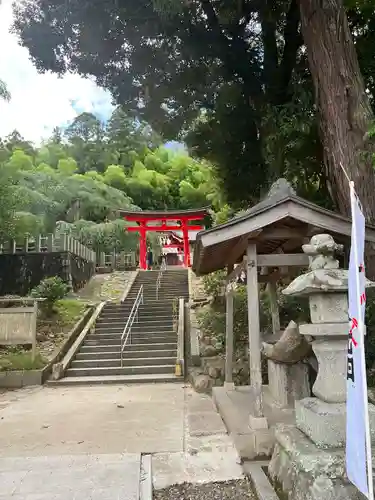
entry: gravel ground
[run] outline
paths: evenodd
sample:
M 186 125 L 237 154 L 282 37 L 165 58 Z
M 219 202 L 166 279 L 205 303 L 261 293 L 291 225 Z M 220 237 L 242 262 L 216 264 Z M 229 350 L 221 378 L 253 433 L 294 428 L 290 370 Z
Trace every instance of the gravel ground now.
M 187 483 L 176 485 L 154 492 L 154 499 L 157 500 L 257 500 L 257 497 L 252 488 L 248 479 L 244 479 L 240 480 L 235 480 L 217 483 L 197 484 L 191 484 Z

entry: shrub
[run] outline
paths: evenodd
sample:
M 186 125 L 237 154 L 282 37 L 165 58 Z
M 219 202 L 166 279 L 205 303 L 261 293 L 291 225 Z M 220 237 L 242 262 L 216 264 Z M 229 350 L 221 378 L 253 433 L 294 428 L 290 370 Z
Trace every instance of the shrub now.
M 217 344 L 224 347 L 225 343 L 225 299 L 221 297 L 224 274 L 219 272 L 213 273 L 204 278 L 204 284 L 206 293 L 210 292 L 210 294 L 214 299 L 214 303 L 198 312 L 198 320 L 203 333 L 214 338 Z M 289 297 L 278 293 L 278 297 L 281 327 L 285 328 L 292 319 L 298 323 L 309 322 L 309 310 L 307 297 Z M 235 342 L 247 342 L 248 332 L 247 291 L 246 285 L 238 285 L 234 293 L 234 316 L 233 321 Z M 263 285 L 259 291 L 259 302 L 260 328 L 261 332 L 272 333 L 272 323 L 268 295 Z
M 41 281 L 40 284 L 31 291 L 31 296 L 33 297 L 46 299 L 41 303 L 41 308 L 45 313 L 47 315 L 51 315 L 53 312 L 54 306 L 57 301 L 63 298 L 68 294 L 69 288 L 63 280 L 59 277 L 56 276 L 47 278 Z
M 214 302 L 218 300 L 223 295 L 223 291 L 225 283 L 226 274 L 224 270 L 221 270 L 204 276 L 203 281 L 203 285 L 206 296 L 213 298 Z

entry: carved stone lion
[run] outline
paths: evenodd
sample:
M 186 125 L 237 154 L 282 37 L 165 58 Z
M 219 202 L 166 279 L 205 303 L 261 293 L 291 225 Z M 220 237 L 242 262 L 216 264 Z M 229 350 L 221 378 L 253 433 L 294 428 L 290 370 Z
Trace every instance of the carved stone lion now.
M 275 344 L 271 344 L 263 342 L 262 345 L 262 352 L 265 356 L 267 358 L 280 363 L 293 364 L 297 363 L 310 356 L 312 351 L 311 346 L 304 337 L 299 332 L 298 325 L 293 321 L 292 320 L 284 331 L 281 337 Z

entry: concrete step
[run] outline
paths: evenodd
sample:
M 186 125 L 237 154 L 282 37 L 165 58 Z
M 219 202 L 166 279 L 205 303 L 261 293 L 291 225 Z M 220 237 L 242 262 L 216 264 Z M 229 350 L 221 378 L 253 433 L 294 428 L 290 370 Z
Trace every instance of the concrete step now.
M 56 381 L 50 380 L 46 382 L 46 385 L 53 386 L 64 386 L 87 385 L 110 384 L 120 384 L 124 385 L 131 384 L 154 383 L 168 383 L 183 382 L 183 378 L 175 376 L 174 373 L 166 373 L 164 374 L 147 374 L 125 375 L 119 375 L 89 376 L 65 377 Z
M 140 331 L 136 332 L 132 331 L 129 335 L 131 336 L 132 341 L 136 342 L 136 340 L 140 338 L 145 339 L 149 338 L 150 340 L 156 337 L 161 337 L 165 338 L 169 337 L 170 339 L 177 340 L 177 336 L 175 332 L 171 330 L 167 332 L 163 330 L 159 332 L 154 332 Z M 91 341 L 98 342 L 108 339 L 114 340 L 117 339 L 121 339 L 122 334 L 124 330 L 117 332 L 111 332 L 93 333 L 88 335 L 86 339 L 87 341 Z
M 133 308 L 135 298 L 131 300 L 126 299 L 123 303 L 117 303 L 108 305 L 103 308 L 102 312 L 108 312 L 108 311 L 112 312 L 126 310 Z M 148 310 L 151 308 L 156 309 L 167 307 L 171 307 L 170 301 L 157 300 L 154 296 L 153 299 L 147 302 L 144 302 L 144 304 L 140 304 L 139 309 Z
M 151 332 L 159 332 L 162 330 L 172 330 L 173 324 L 173 320 L 171 317 L 170 319 L 161 321 L 138 321 L 134 320 L 132 327 L 132 331 L 143 330 L 147 330 Z M 126 318 L 124 318 L 123 324 L 119 323 L 115 324 L 111 323 L 99 323 L 95 329 L 95 333 L 101 333 L 104 331 L 118 332 L 124 329 L 126 322 Z
M 144 335 L 146 336 L 142 336 L 132 337 L 132 343 L 141 344 L 145 345 L 146 344 L 154 344 L 152 343 L 161 344 L 170 344 L 173 339 L 173 335 L 154 335 L 150 336 Z M 86 346 L 92 346 L 115 345 L 120 345 L 121 336 L 115 338 L 108 338 L 104 337 L 101 339 L 92 340 L 90 339 L 86 340 L 84 344 Z M 176 337 L 174 337 L 176 340 L 177 343 Z
M 119 314 L 117 313 L 108 313 L 104 315 L 100 315 L 100 318 L 96 322 L 97 325 L 103 322 L 124 321 L 126 322 L 130 314 L 130 310 L 129 312 Z M 145 318 L 146 319 L 153 317 L 160 318 L 171 318 L 173 314 L 172 309 L 171 311 L 160 310 L 156 311 L 139 311 L 139 319 Z
M 171 321 L 171 323 L 167 325 L 163 325 L 159 327 L 155 326 L 156 325 L 150 326 L 148 325 L 138 326 L 138 324 L 133 324 L 131 331 L 133 335 L 137 336 L 137 334 L 142 335 L 175 335 Z M 114 325 L 113 327 L 109 328 L 105 327 L 101 327 L 97 328 L 93 334 L 97 336 L 104 335 L 119 335 L 121 336 L 124 330 L 124 325 L 118 326 Z
M 173 321 L 173 317 L 168 315 L 158 316 L 143 316 L 139 315 L 138 322 L 136 318 L 133 324 L 134 326 L 142 324 L 152 325 L 159 326 L 163 324 L 168 324 L 172 322 Z M 100 324 L 102 326 L 108 324 L 109 327 L 112 323 L 112 321 L 100 321 L 100 323 L 96 323 L 96 324 Z M 123 318 L 124 323 L 126 323 L 127 317 Z M 99 318 L 98 322 L 101 319 Z
M 179 297 L 184 298 L 188 298 L 189 294 L 188 293 L 184 291 L 178 292 L 169 291 L 165 293 L 159 292 L 158 296 L 158 300 L 156 297 L 156 293 L 144 294 L 143 298 L 145 306 L 147 303 L 155 301 L 157 302 L 159 299 L 164 302 L 168 300 L 172 300 Z M 136 292 L 135 294 L 130 294 L 127 298 L 127 300 L 131 301 L 135 301 L 137 297 L 137 296 Z
M 67 376 L 94 376 L 117 375 L 128 375 L 151 374 L 159 374 L 174 373 L 175 369 L 175 364 L 165 365 L 146 365 L 140 366 L 116 367 L 90 368 L 69 368 L 66 373 Z
M 144 358 L 166 358 L 170 357 L 175 359 L 177 352 L 176 345 L 174 348 L 166 349 L 159 349 L 129 350 L 129 345 L 127 345 L 123 353 L 123 359 Z M 98 348 L 93 351 L 87 352 L 79 352 L 75 358 L 76 361 L 89 361 L 99 359 L 103 360 L 106 359 L 117 360 L 121 358 L 120 345 L 119 349 L 115 349 L 110 345 L 111 349 L 107 351 L 103 351 L 102 349 Z
M 131 309 L 133 307 L 135 298 L 131 300 L 126 299 L 124 303 L 114 303 L 108 304 L 103 308 L 102 312 L 112 311 L 118 311 Z M 140 309 L 159 308 L 168 307 L 172 307 L 169 299 L 165 301 L 161 300 L 156 300 L 155 296 L 150 300 L 146 303 L 139 305 Z
M 177 348 L 177 341 L 175 340 L 174 342 L 162 343 L 157 343 L 157 342 L 146 344 L 145 343 L 141 344 L 134 343 L 126 345 L 126 351 L 127 355 L 132 355 L 132 353 L 144 352 L 145 350 L 149 353 L 157 352 L 164 349 L 167 349 L 174 352 Z M 119 340 L 116 344 L 87 345 L 85 343 L 81 348 L 77 356 L 89 354 L 90 355 L 96 355 L 96 353 L 100 353 L 104 354 L 114 352 L 120 352 L 121 346 Z
M 146 366 L 173 365 L 176 361 L 176 357 L 158 357 L 136 358 L 129 358 L 123 357 L 123 367 L 139 367 Z M 97 368 L 103 368 L 108 367 L 112 368 L 121 367 L 121 357 L 117 358 L 109 359 L 83 360 L 77 360 L 73 361 L 70 368 L 72 369 Z
M 156 313 L 147 313 L 144 311 L 139 311 L 138 315 L 139 323 L 146 323 L 152 321 L 160 322 L 171 320 L 172 312 L 168 313 L 169 312 L 163 313 L 163 311 L 159 311 Z M 107 315 L 102 318 L 102 314 L 96 322 L 96 326 L 97 325 L 108 323 L 113 323 L 114 321 L 119 322 L 124 322 L 128 319 L 128 315 Z

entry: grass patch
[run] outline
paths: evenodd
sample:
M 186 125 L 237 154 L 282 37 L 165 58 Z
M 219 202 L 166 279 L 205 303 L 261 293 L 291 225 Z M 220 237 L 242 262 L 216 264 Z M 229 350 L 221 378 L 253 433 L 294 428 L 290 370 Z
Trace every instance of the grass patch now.
M 57 301 L 54 307 L 54 311 L 57 317 L 56 319 L 64 326 L 73 326 L 83 314 L 86 308 L 86 304 L 84 302 L 73 299 L 62 299 Z
M 31 351 L 24 348 L 24 346 L 13 346 L 0 348 L 0 372 L 8 371 L 25 370 L 42 369 L 54 355 L 66 339 L 68 334 L 72 328 L 85 312 L 86 308 L 86 303 L 80 300 L 64 298 L 57 301 L 53 307 L 52 315 L 47 317 L 39 311 L 37 322 L 37 353 L 33 362 L 31 358 Z
M 47 360 L 43 358 L 41 354 L 37 353 L 34 360 L 32 360 L 31 352 L 20 349 L 13 348 L 9 348 L 0 354 L 0 371 L 28 370 L 39 369 L 43 368 L 47 364 Z

